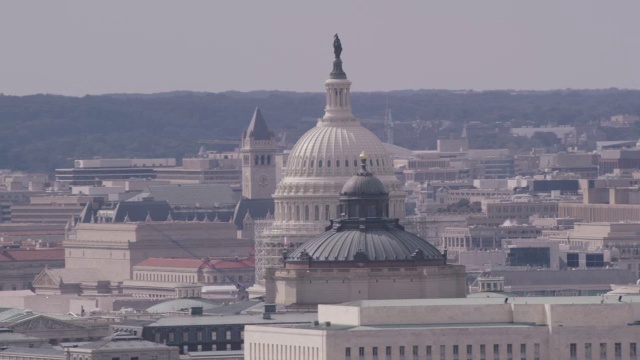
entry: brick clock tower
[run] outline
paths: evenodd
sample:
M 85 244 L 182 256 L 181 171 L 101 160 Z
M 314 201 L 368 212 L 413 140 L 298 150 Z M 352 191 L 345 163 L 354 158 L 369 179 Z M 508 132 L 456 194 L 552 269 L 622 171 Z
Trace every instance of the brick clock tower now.
M 276 149 L 274 139 L 274 135 L 269 129 L 262 115 L 260 108 L 256 108 L 252 119 L 248 128 L 244 132 L 242 138 L 242 194 L 244 198 L 251 199 L 270 199 L 276 188 L 276 166 L 275 159 Z

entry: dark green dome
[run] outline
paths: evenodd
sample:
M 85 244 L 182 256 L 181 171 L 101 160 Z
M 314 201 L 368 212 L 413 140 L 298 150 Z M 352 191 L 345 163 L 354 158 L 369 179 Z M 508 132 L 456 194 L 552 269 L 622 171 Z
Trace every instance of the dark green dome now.
M 359 172 L 348 180 L 342 188 L 340 195 L 353 196 L 370 196 L 383 195 L 387 194 L 384 184 L 376 177 L 373 174 L 366 172 L 367 173 Z
M 442 253 L 427 241 L 412 233 L 408 232 L 399 224 L 397 219 L 365 218 L 367 219 L 343 219 L 335 221 L 327 231 L 309 240 L 287 255 L 287 263 L 294 262 L 381 262 L 385 263 L 399 261 L 429 262 L 435 265 L 445 264 Z

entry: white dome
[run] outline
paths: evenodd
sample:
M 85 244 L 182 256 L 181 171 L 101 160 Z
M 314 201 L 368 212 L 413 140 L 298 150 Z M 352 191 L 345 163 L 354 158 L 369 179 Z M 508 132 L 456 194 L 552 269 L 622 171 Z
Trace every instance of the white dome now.
M 368 160 L 368 170 L 375 175 L 393 175 L 393 167 L 391 159 L 387 150 L 379 139 L 371 132 L 360 125 L 338 126 L 334 124 L 324 124 L 320 121 L 319 125 L 306 132 L 298 141 L 292 150 L 287 161 L 286 177 L 320 177 L 351 176 L 359 170 L 359 156 L 362 151 L 366 153 Z

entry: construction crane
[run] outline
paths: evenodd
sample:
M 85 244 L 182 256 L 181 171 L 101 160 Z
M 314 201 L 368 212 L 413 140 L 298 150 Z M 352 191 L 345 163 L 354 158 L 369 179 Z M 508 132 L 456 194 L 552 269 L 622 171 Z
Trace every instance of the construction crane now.
M 211 263 L 212 259 L 208 257 L 201 258 L 185 246 L 161 230 L 151 224 L 146 224 L 150 228 L 155 231 L 175 245 L 184 251 L 192 257 L 201 261 L 202 263 L 199 268 L 199 271 L 205 265 L 211 268 L 222 275 L 228 280 L 233 283 L 237 290 L 237 296 L 238 300 L 244 300 L 248 298 L 248 293 L 245 286 L 241 283 L 237 281 L 224 270 L 216 267 Z

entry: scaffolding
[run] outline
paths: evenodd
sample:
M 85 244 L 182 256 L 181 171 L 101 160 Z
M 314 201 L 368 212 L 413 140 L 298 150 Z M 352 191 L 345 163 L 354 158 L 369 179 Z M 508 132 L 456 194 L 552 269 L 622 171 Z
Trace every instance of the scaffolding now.
M 321 224 L 308 222 L 280 222 L 273 220 L 257 220 L 254 222 L 255 240 L 255 281 L 257 284 L 264 285 L 264 281 L 265 273 L 268 268 L 281 267 L 283 264 L 283 250 L 290 248 L 296 248 L 315 235 L 323 232 L 325 226 Z

